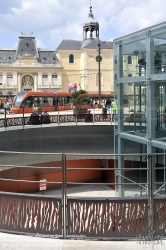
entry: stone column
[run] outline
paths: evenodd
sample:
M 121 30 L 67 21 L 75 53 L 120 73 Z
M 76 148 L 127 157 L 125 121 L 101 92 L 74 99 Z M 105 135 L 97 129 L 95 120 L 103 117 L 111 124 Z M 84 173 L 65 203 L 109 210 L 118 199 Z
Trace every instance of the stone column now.
M 6 88 L 7 86 L 7 73 L 5 72 L 3 72 L 3 88 Z
M 37 77 L 35 73 L 34 76 L 34 91 L 37 91 L 38 90 L 37 81 Z
M 48 72 L 48 88 L 49 92 L 52 85 L 52 73 L 50 72 Z

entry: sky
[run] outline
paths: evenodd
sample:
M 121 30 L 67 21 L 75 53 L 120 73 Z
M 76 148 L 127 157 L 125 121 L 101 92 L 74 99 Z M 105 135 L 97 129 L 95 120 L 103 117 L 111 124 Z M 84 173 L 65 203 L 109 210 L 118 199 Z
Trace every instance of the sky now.
M 63 39 L 83 40 L 83 24 L 87 21 L 89 12 L 90 0 L 0 0 L 0 48 L 16 48 L 17 46 L 19 35 L 24 34 L 29 34 L 33 33 L 36 39 L 38 48 L 47 48 L 55 50 Z M 109 41 L 155 24 L 166 21 L 166 0 L 96 0 L 91 0 L 92 10 L 95 20 L 99 22 L 100 28 L 100 40 L 105 41 Z

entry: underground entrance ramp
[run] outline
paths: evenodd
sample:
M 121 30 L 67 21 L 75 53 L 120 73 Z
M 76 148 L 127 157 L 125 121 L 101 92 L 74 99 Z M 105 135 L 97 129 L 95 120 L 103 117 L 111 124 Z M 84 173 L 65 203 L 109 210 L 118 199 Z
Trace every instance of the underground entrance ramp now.
M 70 153 L 90 153 L 95 154 L 99 153 L 101 154 L 114 153 L 114 126 L 109 125 L 98 126 L 100 125 L 92 126 L 82 126 L 77 126 L 50 127 L 41 128 L 41 127 L 8 131 L 0 132 L 1 139 L 0 150 L 3 151 L 9 151 L 32 152 L 44 152 L 63 153 L 61 152 Z

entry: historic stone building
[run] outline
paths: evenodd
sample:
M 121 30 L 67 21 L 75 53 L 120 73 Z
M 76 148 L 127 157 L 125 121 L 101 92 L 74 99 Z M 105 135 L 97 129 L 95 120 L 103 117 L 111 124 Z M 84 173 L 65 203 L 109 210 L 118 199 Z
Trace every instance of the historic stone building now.
M 92 11 L 92 7 L 90 5 L 90 11 L 88 18 L 83 27 L 83 41 L 67 40 L 63 40 L 55 51 L 54 50 L 37 48 L 36 40 L 33 34 L 20 34 L 17 49 L 0 49 L 0 95 L 13 94 L 23 90 L 44 91 L 68 92 L 69 84 L 77 84 L 77 89 L 82 88 L 89 92 L 98 92 L 98 85 L 99 77 L 98 62 L 96 62 L 96 56 L 98 55 L 97 44 L 101 43 L 101 52 L 102 60 L 100 64 L 100 72 L 101 92 L 106 93 L 110 93 L 114 91 L 113 84 L 113 43 L 109 41 L 104 42 L 99 40 L 99 23 L 95 21 Z
M 100 65 L 101 71 L 100 78 L 101 76 L 101 91 L 104 93 L 109 93 L 114 91 L 113 84 L 113 43 L 109 41 L 104 42 L 99 40 L 99 23 L 95 21 L 92 11 L 92 7 L 90 7 L 90 12 L 88 18 L 83 27 L 83 41 L 63 40 L 56 50 L 57 59 L 58 58 L 62 65 L 62 80 L 63 90 L 67 90 L 69 83 L 77 83 L 77 85 L 89 92 L 98 92 L 98 79 L 99 81 L 98 72 L 98 64 L 96 61 L 96 57 L 98 54 L 98 49 L 97 44 L 100 43 L 101 47 L 101 52 L 102 60 Z
M 0 49 L 0 91 L 2 94 L 6 94 L 10 93 L 15 94 L 20 91 L 25 90 L 31 90 L 38 91 L 51 89 L 55 91 L 62 89 L 61 70 L 61 65 L 56 56 L 54 51 L 47 49 L 41 49 L 37 48 L 35 37 L 32 35 L 34 34 L 28 35 L 21 34 L 21 36 L 19 36 L 19 40 L 17 49 Z

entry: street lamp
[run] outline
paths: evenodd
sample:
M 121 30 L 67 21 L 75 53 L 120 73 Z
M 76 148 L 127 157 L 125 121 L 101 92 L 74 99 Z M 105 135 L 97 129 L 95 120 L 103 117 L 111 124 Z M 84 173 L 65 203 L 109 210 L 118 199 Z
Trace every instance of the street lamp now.
M 101 54 L 101 44 L 99 43 L 97 44 L 98 48 L 98 55 L 96 56 L 96 60 L 98 63 L 98 77 L 99 91 L 99 108 L 101 108 L 101 84 L 100 69 L 100 64 L 102 60 L 102 58 L 100 54 Z

